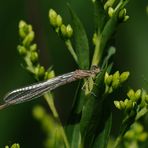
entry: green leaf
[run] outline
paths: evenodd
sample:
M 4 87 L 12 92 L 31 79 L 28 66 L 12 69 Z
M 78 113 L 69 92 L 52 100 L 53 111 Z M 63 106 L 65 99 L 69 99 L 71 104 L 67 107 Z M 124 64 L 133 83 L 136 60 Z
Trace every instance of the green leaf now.
M 100 132 L 95 141 L 95 143 L 93 147 L 96 148 L 107 148 L 107 146 L 108 142 L 111 129 L 112 123 L 112 114 L 110 114 L 108 118 L 105 122 L 105 126 L 104 126 L 102 131 Z
M 79 148 L 80 142 L 81 141 L 80 128 L 79 124 L 75 126 L 75 130 L 74 130 L 71 144 L 71 148 Z
M 83 69 L 88 69 L 89 67 L 90 62 L 89 61 L 89 45 L 87 35 L 83 26 L 80 20 L 77 16 L 75 12 L 73 11 L 69 5 L 68 6 L 68 7 L 70 11 L 73 23 L 74 36 L 75 44 L 75 48 L 78 59 L 78 63 L 80 68 Z
M 101 30 L 102 30 L 105 23 L 106 14 L 104 10 L 102 2 L 99 0 L 95 0 L 97 1 L 93 2 L 94 6 L 94 19 L 95 29 L 97 32 L 101 32 Z
M 85 143 L 84 147 L 88 147 L 88 148 L 92 146 L 94 138 L 95 138 L 96 131 L 101 120 L 102 103 L 104 96 L 103 97 L 104 91 L 104 76 L 107 69 L 107 67 L 101 72 L 100 72 L 96 79 L 95 84 L 98 86 L 94 86 L 92 93 L 93 93 L 88 96 L 87 101 L 84 107 L 83 107 L 81 120 L 80 124 L 81 132 L 83 139 L 84 145 Z M 96 95 L 93 95 L 94 94 Z

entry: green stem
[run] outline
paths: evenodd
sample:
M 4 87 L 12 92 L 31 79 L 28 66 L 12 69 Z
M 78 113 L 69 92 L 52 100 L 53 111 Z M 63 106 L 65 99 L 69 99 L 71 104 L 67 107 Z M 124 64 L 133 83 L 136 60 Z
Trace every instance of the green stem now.
M 78 64 L 78 58 L 73 48 L 70 40 L 69 39 L 65 41 L 65 43 L 67 47 L 67 48 L 73 57 L 76 63 Z
M 50 93 L 46 93 L 44 96 L 44 97 L 48 104 L 52 112 L 54 117 L 55 117 L 58 122 L 60 126 L 59 125 L 59 130 L 63 138 L 66 148 L 70 148 L 69 143 L 67 139 L 67 137 L 65 133 L 64 129 L 62 125 L 57 111 L 55 107 L 54 102 L 53 95 Z
M 92 62 L 91 66 L 96 65 L 98 65 L 100 61 L 101 57 L 100 51 L 101 53 L 100 45 L 101 41 L 99 37 L 97 37 L 97 40 L 94 53 L 93 56 Z
M 118 136 L 118 138 L 116 140 L 113 148 L 118 148 L 122 140 L 122 136 Z

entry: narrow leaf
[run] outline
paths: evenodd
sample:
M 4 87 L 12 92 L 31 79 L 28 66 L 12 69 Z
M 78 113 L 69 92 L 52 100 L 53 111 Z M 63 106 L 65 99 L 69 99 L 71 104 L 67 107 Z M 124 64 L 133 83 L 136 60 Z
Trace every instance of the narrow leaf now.
M 103 6 L 102 2 L 99 0 L 95 0 L 97 1 L 93 2 L 94 8 L 94 21 L 95 29 L 97 32 L 101 32 L 101 30 L 102 30 L 105 23 L 106 14 L 104 9 Z
M 108 118 L 105 122 L 105 125 L 103 129 L 98 136 L 95 141 L 93 148 L 107 148 L 107 146 L 108 142 L 111 129 L 112 123 L 112 114 L 110 114 Z
M 73 11 L 69 5 L 68 4 L 69 11 L 70 11 L 73 23 L 74 34 L 75 46 L 76 53 L 78 57 L 78 63 L 80 68 L 83 69 L 88 69 L 89 67 L 89 45 L 87 36 L 84 28 L 80 20 L 77 16 L 75 12 Z

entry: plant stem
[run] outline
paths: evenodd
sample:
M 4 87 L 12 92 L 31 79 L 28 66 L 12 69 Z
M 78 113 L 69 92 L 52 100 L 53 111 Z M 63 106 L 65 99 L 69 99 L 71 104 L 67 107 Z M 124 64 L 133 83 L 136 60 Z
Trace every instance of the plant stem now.
M 65 41 L 65 43 L 67 47 L 67 48 L 73 57 L 76 63 L 78 64 L 78 58 L 73 48 L 70 40 L 69 39 Z
M 97 39 L 95 49 L 93 56 L 92 62 L 91 66 L 96 65 L 98 65 L 100 61 L 101 57 L 100 51 L 101 51 L 100 47 L 100 43 L 101 41 L 99 37 L 97 37 Z
M 55 107 L 54 102 L 53 95 L 50 93 L 46 93 L 44 96 L 44 97 L 48 104 L 53 114 L 53 115 L 56 119 L 59 125 L 59 130 L 63 138 L 66 148 L 70 148 L 69 143 L 67 139 L 67 137 L 65 133 L 64 129 L 61 122 L 57 111 Z
M 113 148 L 118 148 L 120 143 L 121 143 L 122 137 L 123 136 L 118 136 L 118 138 L 116 140 Z

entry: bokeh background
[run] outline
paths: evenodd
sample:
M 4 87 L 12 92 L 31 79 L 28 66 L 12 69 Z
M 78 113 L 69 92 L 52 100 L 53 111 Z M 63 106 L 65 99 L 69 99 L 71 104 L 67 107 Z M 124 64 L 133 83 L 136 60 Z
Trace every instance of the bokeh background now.
M 62 15 L 65 23 L 70 23 L 70 17 L 66 5 L 67 2 L 69 2 L 82 21 L 87 31 L 88 36 L 91 37 L 93 33 L 93 16 L 91 0 L 40 0 L 0 0 L 0 97 L 0 101 L 2 101 L 4 94 L 10 90 L 27 84 L 31 84 L 34 80 L 25 70 L 21 65 L 21 59 L 17 52 L 16 48 L 19 42 L 18 29 L 18 22 L 22 19 L 32 24 L 36 34 L 35 42 L 37 42 L 40 53 L 40 62 L 47 68 L 52 65 L 57 75 L 74 70 L 77 68 L 74 62 L 64 44 L 53 31 L 49 24 L 48 17 L 48 10 L 52 8 Z M 147 65 L 148 57 L 148 16 L 146 13 L 146 7 L 148 3 L 146 0 L 141 1 L 137 0 L 131 0 L 127 7 L 130 17 L 129 21 L 120 25 L 117 30 L 116 37 L 115 35 L 116 41 L 117 52 L 114 58 L 114 70 L 124 71 L 128 70 L 132 73 L 129 82 L 129 86 L 136 89 L 139 88 L 143 88 L 148 89 L 148 69 Z M 0 148 L 2 148 L 6 145 L 10 145 L 18 141 L 23 148 L 32 147 L 41 148 L 43 145 L 44 135 L 39 123 L 34 118 L 32 114 L 32 108 L 37 104 L 47 105 L 44 100 L 40 98 L 31 102 L 26 103 L 10 107 L 0 112 Z M 76 85 L 76 83 L 59 88 L 55 91 L 56 95 L 56 104 L 62 120 L 64 122 L 68 115 L 71 105 L 72 99 L 74 95 L 74 91 L 72 85 Z

